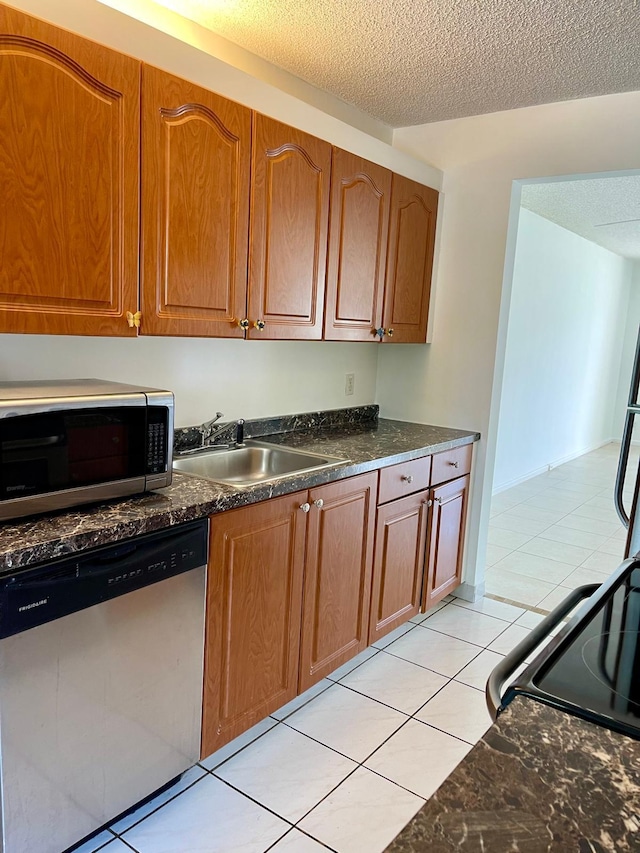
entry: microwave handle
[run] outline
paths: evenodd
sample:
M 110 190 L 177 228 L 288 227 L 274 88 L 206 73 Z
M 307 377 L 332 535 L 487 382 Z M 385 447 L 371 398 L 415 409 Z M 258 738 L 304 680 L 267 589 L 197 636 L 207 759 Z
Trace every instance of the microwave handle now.
M 46 436 L 35 439 L 15 439 L 4 441 L 2 444 L 4 450 L 14 450 L 39 447 L 45 447 L 52 446 L 59 443 L 63 440 L 63 436 L 57 435 L 53 435 L 51 436 Z

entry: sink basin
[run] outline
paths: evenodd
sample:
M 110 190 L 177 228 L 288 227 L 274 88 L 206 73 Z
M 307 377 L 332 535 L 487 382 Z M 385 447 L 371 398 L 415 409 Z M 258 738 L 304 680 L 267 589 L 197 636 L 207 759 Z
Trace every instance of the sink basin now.
M 242 486 L 254 485 L 263 481 L 278 479 L 293 474 L 318 470 L 348 461 L 340 458 L 301 451 L 292 448 L 256 441 L 247 441 L 243 446 L 231 448 L 227 450 L 204 450 L 193 455 L 174 458 L 173 467 L 178 472 L 195 475 L 221 483 Z

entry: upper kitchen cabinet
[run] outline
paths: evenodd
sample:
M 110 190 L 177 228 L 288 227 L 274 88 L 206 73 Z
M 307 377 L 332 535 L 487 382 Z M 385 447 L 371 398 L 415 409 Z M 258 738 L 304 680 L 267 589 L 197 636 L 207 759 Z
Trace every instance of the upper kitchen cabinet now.
M 389 170 L 340 149 L 333 148 L 331 199 L 324 338 L 330 340 L 374 341 L 376 330 L 382 323 L 382 313 L 392 174 Z
M 387 261 L 383 326 L 385 333 L 383 340 L 401 343 L 424 343 L 426 339 L 434 249 L 438 196 L 437 191 L 394 173 L 392 182 L 391 207 Z
M 124 335 L 137 333 L 127 322 L 127 311 L 133 316 L 137 307 L 138 252 L 138 191 L 140 62 L 8 8 L 0 7 L 0 179 L 2 206 L 0 217 L 0 331 L 97 335 Z
M 162 335 L 244 337 L 241 321 L 245 318 L 251 136 L 251 110 L 155 68 L 144 65 L 142 76 L 142 250 L 141 279 L 142 333 Z
M 318 339 L 322 338 L 331 160 L 331 146 L 324 141 L 259 114 L 254 114 L 249 254 L 248 316 L 249 322 L 248 337 L 278 339 Z

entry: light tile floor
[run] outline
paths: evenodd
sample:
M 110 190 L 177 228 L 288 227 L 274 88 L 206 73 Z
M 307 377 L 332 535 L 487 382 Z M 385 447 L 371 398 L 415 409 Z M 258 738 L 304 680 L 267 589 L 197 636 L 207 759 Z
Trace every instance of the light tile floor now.
M 604 581 L 623 559 L 626 533 L 615 511 L 613 493 L 620 444 L 611 443 L 497 495 L 492 500 L 487 552 L 486 593 L 542 611 L 550 611 L 576 586 Z M 628 508 L 632 498 L 633 478 L 629 476 L 625 491 L 625 502 Z M 639 449 L 632 448 L 630 471 L 636 471 Z
M 302 696 L 187 772 L 176 785 L 79 848 L 80 853 L 131 853 L 323 853 L 381 853 L 492 723 L 485 706 L 484 685 L 490 672 L 503 655 L 543 617 L 522 608 L 487 598 L 473 604 L 450 597 L 427 614 L 418 616 L 391 635 L 385 637 Z
M 79 848 L 78 853 L 266 853 L 380 853 L 445 779 L 491 724 L 482 691 L 491 670 L 543 617 L 533 610 L 550 610 L 574 585 L 603 580 L 620 562 L 625 540 L 611 502 L 618 447 L 610 445 L 496 496 L 492 504 L 486 598 L 472 604 L 451 597 L 381 640 L 307 692 L 187 772 L 176 785 Z M 494 595 L 520 602 L 520 607 L 496 599 Z

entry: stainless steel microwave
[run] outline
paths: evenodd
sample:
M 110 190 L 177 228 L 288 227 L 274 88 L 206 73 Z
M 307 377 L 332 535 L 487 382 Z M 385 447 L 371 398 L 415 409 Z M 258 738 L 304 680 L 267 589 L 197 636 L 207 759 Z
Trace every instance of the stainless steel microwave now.
M 174 419 L 174 398 L 171 392 L 92 379 L 62 381 L 0 382 L 0 521 L 139 493 L 171 484 Z

